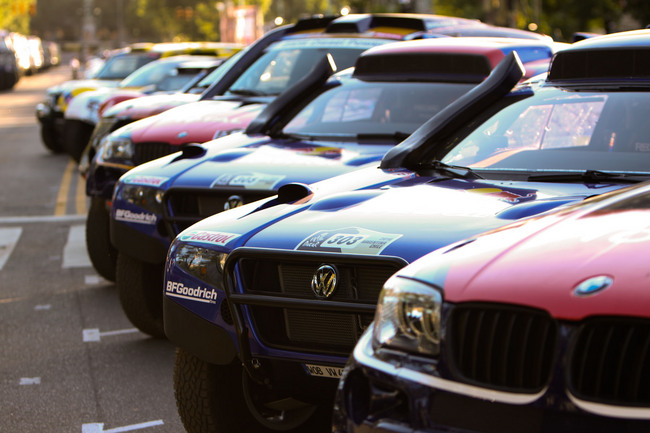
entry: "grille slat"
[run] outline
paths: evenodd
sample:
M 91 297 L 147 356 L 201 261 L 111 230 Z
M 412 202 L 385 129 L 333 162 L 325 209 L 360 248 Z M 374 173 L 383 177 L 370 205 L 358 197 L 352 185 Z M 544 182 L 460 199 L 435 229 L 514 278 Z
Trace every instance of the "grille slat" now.
M 145 142 L 139 143 L 135 147 L 135 151 L 134 162 L 138 165 L 170 154 L 180 150 L 180 146 L 162 142 Z
M 466 382 L 492 388 L 514 392 L 538 392 L 550 381 L 551 368 L 554 356 L 557 334 L 555 322 L 546 313 L 510 306 L 498 306 L 494 304 L 459 304 L 452 308 L 448 322 L 447 339 L 449 347 L 450 365 L 454 375 Z
M 292 254 L 284 255 L 283 259 L 246 257 L 238 260 L 237 270 L 241 284 L 239 294 L 256 296 L 258 304 L 265 294 L 286 298 L 288 303 L 295 302 L 297 307 L 277 306 L 272 305 L 252 308 L 252 322 L 256 333 L 266 345 L 285 349 L 336 354 L 349 354 L 359 337 L 372 320 L 373 314 L 323 311 L 302 308 L 299 301 L 317 299 L 311 288 L 311 280 L 316 270 L 325 263 L 335 267 L 338 272 L 338 287 L 331 297 L 321 302 L 335 302 L 375 304 L 384 282 L 400 268 L 394 261 L 380 260 L 370 265 L 349 260 L 332 262 L 319 258 L 304 260 L 291 260 Z
M 606 404 L 630 406 L 650 406 L 650 361 L 649 357 L 650 345 L 650 321 L 625 318 L 597 318 L 586 321 L 577 333 L 570 357 L 569 385 L 572 393 L 581 399 Z

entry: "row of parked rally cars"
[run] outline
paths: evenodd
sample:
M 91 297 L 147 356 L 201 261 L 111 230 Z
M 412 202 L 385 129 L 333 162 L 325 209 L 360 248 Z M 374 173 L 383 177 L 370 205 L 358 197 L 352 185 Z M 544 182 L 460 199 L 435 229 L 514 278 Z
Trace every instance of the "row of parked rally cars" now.
M 87 249 L 97 272 L 116 283 L 123 310 L 136 327 L 152 336 L 169 338 L 177 347 L 174 378 L 179 415 L 188 432 L 317 431 L 358 432 L 633 432 L 650 430 L 650 298 L 647 254 L 650 240 L 650 104 L 650 29 L 594 37 L 568 45 L 536 34 L 450 17 L 422 15 L 352 15 L 344 17 L 307 19 L 272 31 L 178 93 L 127 98 L 118 91 L 104 97 L 89 89 L 71 98 L 63 116 L 65 126 L 76 103 L 100 108 L 81 159 L 91 203 L 87 221 Z M 40 116 L 44 129 L 50 119 Z

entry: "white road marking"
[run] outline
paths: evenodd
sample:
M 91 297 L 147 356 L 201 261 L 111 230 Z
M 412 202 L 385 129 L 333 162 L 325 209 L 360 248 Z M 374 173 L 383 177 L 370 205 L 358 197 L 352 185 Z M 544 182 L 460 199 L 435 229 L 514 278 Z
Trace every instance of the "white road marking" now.
M 51 215 L 41 216 L 27 216 L 5 217 L 0 217 L 0 224 L 23 224 L 28 223 L 67 222 L 76 222 L 85 221 L 87 216 L 85 215 L 67 215 L 55 216 Z
M 36 377 L 32 378 L 21 378 L 19 384 L 22 385 L 39 385 L 41 382 L 41 378 L 39 377 Z
M 118 433 L 130 431 L 137 430 L 164 424 L 162 420 L 153 421 L 121 427 L 119 427 L 107 430 L 103 430 L 104 423 L 91 423 L 82 425 L 82 433 Z
M 70 227 L 67 243 L 64 248 L 63 257 L 62 268 L 85 267 L 93 267 L 88 256 L 85 241 L 85 225 L 76 225 Z
M 101 341 L 101 337 L 119 335 L 139 332 L 138 329 L 134 328 L 112 331 L 101 332 L 96 328 L 92 328 L 88 329 L 83 329 L 83 342 L 97 342 Z
M 13 228 L 8 228 L 0 229 L 0 270 L 2 269 L 7 261 L 20 237 L 22 232 L 22 227 L 15 227 Z
M 85 284 L 88 285 L 95 285 L 108 283 L 108 281 L 101 277 L 97 275 L 86 275 L 85 278 Z

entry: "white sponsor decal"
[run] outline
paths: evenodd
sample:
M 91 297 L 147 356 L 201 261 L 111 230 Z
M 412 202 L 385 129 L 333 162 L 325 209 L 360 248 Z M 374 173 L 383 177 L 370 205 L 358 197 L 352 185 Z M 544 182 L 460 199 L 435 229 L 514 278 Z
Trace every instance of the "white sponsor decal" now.
M 180 238 L 183 241 L 191 241 L 205 243 L 215 245 L 223 246 L 232 240 L 237 238 L 240 235 L 231 233 L 221 232 L 206 231 L 196 230 L 182 235 Z
M 359 228 L 346 228 L 348 229 L 329 230 L 325 230 L 313 233 L 302 241 L 296 248 L 297 250 L 320 251 L 374 255 L 379 254 L 390 244 L 401 237 L 401 234 L 396 234 L 382 233 Z
M 338 379 L 341 378 L 343 372 L 343 368 L 323 365 L 309 364 L 303 364 L 305 370 L 308 374 L 312 376 L 316 376 L 334 378 Z
M 116 209 L 115 214 L 115 219 L 121 221 L 137 223 L 152 225 L 156 224 L 157 218 L 155 214 L 153 214 L 142 212 L 133 212 L 129 210 L 123 209 Z
M 249 173 L 247 174 L 243 174 L 233 175 L 225 174 L 218 177 L 211 185 L 211 187 L 226 186 L 231 186 L 242 187 L 246 189 L 273 190 L 276 184 L 287 176 L 281 175 L 272 175 L 260 173 Z
M 207 303 L 215 304 L 218 297 L 218 292 L 214 289 L 207 289 L 199 287 L 195 288 L 186 286 L 183 283 L 168 281 L 166 287 L 166 294 L 169 296 L 186 299 Z
M 153 176 L 144 176 L 132 175 L 134 176 L 126 177 L 123 181 L 124 183 L 131 184 L 151 186 L 159 186 L 163 183 L 169 179 L 167 177 Z

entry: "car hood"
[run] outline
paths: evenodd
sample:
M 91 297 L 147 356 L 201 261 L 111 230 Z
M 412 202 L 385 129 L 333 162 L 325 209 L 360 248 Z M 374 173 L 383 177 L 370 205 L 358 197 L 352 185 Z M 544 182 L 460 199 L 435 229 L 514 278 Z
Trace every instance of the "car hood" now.
M 324 180 L 369 164 L 376 166 L 386 152 L 393 145 L 381 144 L 360 144 L 347 142 L 307 142 L 285 139 L 274 139 L 264 135 L 250 135 L 239 133 L 205 143 L 199 148 L 206 153 L 199 158 L 176 153 L 144 164 L 130 171 L 127 177 L 135 176 L 140 177 L 154 176 L 165 181 L 160 185 L 166 189 L 177 188 L 217 188 L 232 189 L 240 188 L 259 191 L 275 191 L 281 186 L 291 182 L 298 182 L 308 184 Z
M 198 101 L 200 94 L 180 93 L 166 94 L 139 96 L 133 99 L 117 103 L 106 109 L 103 114 L 104 117 L 115 117 L 121 119 L 140 119 L 154 115 L 178 106 Z M 106 103 L 110 103 L 110 99 Z
M 410 262 L 435 249 L 479 233 L 502 226 L 516 219 L 534 215 L 565 204 L 579 201 L 597 192 L 586 186 L 573 184 L 557 185 L 508 182 L 473 181 L 412 176 L 405 172 L 383 172 L 377 169 L 363 169 L 313 186 L 316 192 L 306 203 L 276 206 L 254 212 L 240 218 L 228 218 L 228 212 L 216 215 L 193 225 L 189 230 L 228 232 L 236 236 L 227 248 L 240 246 L 276 249 L 383 255 L 400 257 Z M 324 241 L 340 234 L 360 236 L 365 240 L 357 246 L 328 246 Z M 354 191 L 336 193 L 336 183 L 342 188 L 353 186 Z M 600 188 L 598 192 L 605 192 L 608 188 Z
M 241 101 L 198 101 L 177 107 L 128 125 L 132 142 L 162 142 L 177 145 L 188 143 L 203 143 L 213 139 L 216 133 L 220 131 L 230 131 L 245 128 L 261 111 L 265 105 L 259 104 L 242 105 Z
M 452 247 L 449 252 L 438 251 L 417 262 L 417 266 L 407 268 L 407 276 L 443 286 L 445 299 L 450 302 L 466 302 L 477 301 L 516 304 L 545 310 L 558 319 L 581 320 L 589 316 L 629 316 L 650 317 L 647 307 L 650 303 L 650 276 L 645 255 L 648 247 L 650 228 L 648 211 L 635 209 L 604 212 L 595 212 L 581 215 L 558 213 L 481 236 L 464 244 Z M 600 276 L 612 277 L 612 285 L 601 291 L 580 295 L 576 290 L 579 284 L 591 278 Z

